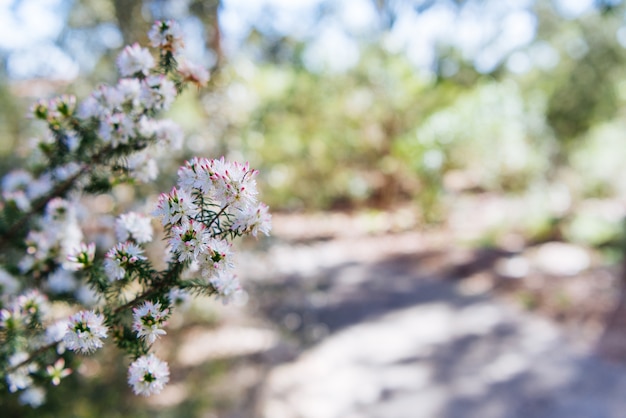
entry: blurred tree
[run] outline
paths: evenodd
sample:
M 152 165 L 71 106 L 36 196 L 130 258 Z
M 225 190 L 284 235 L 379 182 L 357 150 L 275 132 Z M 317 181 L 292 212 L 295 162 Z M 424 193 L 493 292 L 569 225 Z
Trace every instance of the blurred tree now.
M 194 35 L 206 62 L 215 67 L 210 93 L 182 103 L 186 110 L 177 111 L 182 119 L 192 115 L 197 132 L 189 146 L 212 153 L 238 153 L 267 169 L 273 206 L 323 208 L 368 204 L 388 206 L 413 196 L 432 209 L 446 192 L 444 181 L 449 171 L 468 170 L 481 179 L 476 190 L 520 191 L 542 176 L 553 176 L 594 127 L 619 115 L 622 104 L 616 92 L 623 79 L 623 49 L 615 35 L 622 24 L 623 2 L 606 0 L 596 2 L 596 8 L 564 20 L 558 1 L 531 2 L 520 8 L 490 0 L 367 0 L 363 4 L 373 6 L 374 14 L 366 32 L 347 25 L 342 2 L 321 0 L 310 8 L 298 31 L 289 32 L 279 23 L 281 15 L 269 2 L 241 21 L 247 25 L 231 61 L 227 60 L 220 20 L 225 6 L 220 0 L 179 2 L 170 0 L 74 0 L 67 13 L 67 23 L 57 43 L 86 68 L 95 68 L 98 81 L 113 76 L 115 51 L 122 43 L 141 38 L 152 19 L 172 17 L 181 20 Z M 418 68 L 406 48 L 389 48 L 389 38 L 414 18 L 440 18 L 442 13 L 458 23 L 484 16 L 483 27 L 494 27 L 481 33 L 481 49 L 468 52 L 453 31 L 432 41 L 432 63 Z M 490 140 L 505 148 L 504 132 L 520 132 L 518 124 L 529 116 L 540 129 L 528 126 L 526 144 L 535 144 L 535 154 L 547 153 L 555 165 L 535 164 L 523 170 L 523 175 L 486 164 L 471 150 L 487 148 Z M 311 65 L 311 49 L 324 31 L 336 24 L 358 51 L 354 65 L 343 70 L 329 72 Z M 502 87 L 507 79 L 517 83 L 522 116 L 503 116 L 494 124 L 477 125 L 462 114 L 466 102 L 482 113 L 481 97 Z M 509 14 L 521 15 L 537 29 L 531 43 L 500 51 L 487 67 L 476 57 L 497 46 Z M 433 119 L 456 113 L 457 131 L 450 129 L 434 142 L 422 139 Z M 511 59 L 521 57 L 530 63 L 529 69 L 511 71 Z M 71 88 L 80 93 L 90 84 L 76 80 Z M 7 120 L 20 119 L 12 116 L 10 104 L 5 113 Z M 439 154 L 442 159 L 439 169 L 431 169 Z M 247 54 L 251 61 L 234 59 Z M 13 126 L 10 135 L 17 135 L 20 130 Z M 542 63 L 546 55 L 557 58 Z
M 562 22 L 558 33 L 546 34 L 546 41 L 560 49 L 562 61 L 550 78 L 553 84 L 547 116 L 558 138 L 565 142 L 571 142 L 587 132 L 593 125 L 610 119 L 616 114 L 617 108 L 615 86 L 622 76 L 624 65 L 624 49 L 617 41 L 616 35 L 622 20 L 614 15 L 598 15 L 568 23 Z

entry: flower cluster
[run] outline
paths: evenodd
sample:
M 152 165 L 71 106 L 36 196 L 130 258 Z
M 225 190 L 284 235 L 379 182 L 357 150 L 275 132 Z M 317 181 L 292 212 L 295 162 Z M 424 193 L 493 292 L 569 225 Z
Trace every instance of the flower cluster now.
M 167 364 L 152 354 L 140 357 L 131 364 L 129 368 L 128 379 L 129 383 L 132 387 L 135 394 L 139 395 L 148 396 L 160 392 L 169 380 L 169 368 Z
M 146 258 L 143 254 L 143 249 L 131 242 L 127 241 L 128 242 L 119 243 L 114 247 L 109 250 L 105 256 L 105 260 L 104 265 L 107 275 L 111 281 L 124 279 L 127 273 L 127 270 L 132 270 L 134 265 L 141 261 L 146 260 Z
M 169 312 L 168 309 L 161 310 L 161 304 L 148 301 L 139 307 L 133 309 L 133 329 L 139 338 L 144 338 L 148 344 L 153 344 L 159 336 L 167 334 L 161 327 L 165 325 L 165 321 Z
M 74 351 L 78 351 L 82 353 L 91 353 L 103 346 L 102 339 L 107 338 L 107 328 L 104 324 L 104 318 L 101 314 L 97 314 L 91 311 L 82 311 L 75 314 L 70 317 L 67 326 L 67 331 L 64 335 L 64 342 L 67 349 Z
M 184 44 L 180 27 L 173 21 L 159 21 L 149 30 L 151 49 L 135 44 L 123 48 L 116 61 L 121 79 L 114 85 L 100 85 L 83 102 L 70 95 L 37 102 L 32 109 L 35 116 L 47 124 L 49 134 L 37 144 L 39 160 L 31 170 L 21 169 L 9 173 L 1 180 L 0 223 L 0 384 L 18 395 L 21 402 L 36 407 L 45 401 L 44 381 L 56 386 L 73 371 L 76 355 L 91 355 L 110 342 L 133 358 L 128 370 L 128 382 L 135 394 L 147 396 L 160 392 L 170 377 L 168 365 L 149 351 L 165 333 L 166 322 L 174 309 L 185 305 L 191 294 L 214 295 L 226 303 L 241 288 L 234 274 L 233 238 L 245 235 L 269 234 L 271 218 L 266 205 L 257 201 L 256 172 L 246 164 L 219 159 L 192 158 L 179 169 L 177 186 L 168 193 L 161 194 L 152 215 L 160 218 L 168 244 L 167 254 L 152 262 L 148 246 L 154 238 L 153 217 L 134 210 L 120 215 L 105 228 L 104 220 L 90 233 L 86 227 L 93 220 L 83 196 L 107 192 L 117 184 L 153 181 L 159 173 L 153 155 L 182 147 L 183 132 L 173 121 L 158 119 L 159 112 L 169 108 L 178 94 L 188 85 L 203 86 L 209 81 L 208 71 L 181 56 Z
M 178 183 L 169 194 L 161 194 L 154 214 L 160 217 L 163 225 L 168 229 L 170 246 L 173 256 L 180 262 L 189 262 L 198 270 L 205 284 L 211 287 L 224 302 L 228 302 L 236 293 L 239 288 L 238 279 L 232 274 L 233 262 L 233 255 L 229 238 L 249 234 L 256 236 L 258 232 L 269 234 L 271 219 L 266 205 L 257 201 L 256 170 L 251 169 L 248 164 L 227 161 L 223 158 L 217 159 L 193 158 L 185 163 L 178 171 Z

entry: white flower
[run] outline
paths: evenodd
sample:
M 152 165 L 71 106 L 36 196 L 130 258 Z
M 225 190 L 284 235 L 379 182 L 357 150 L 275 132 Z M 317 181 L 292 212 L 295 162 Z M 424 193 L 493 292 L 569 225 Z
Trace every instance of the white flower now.
M 98 119 L 103 119 L 109 116 L 116 111 L 121 111 L 122 104 L 125 102 L 125 91 L 110 86 L 102 85 L 97 90 L 93 91 L 91 95 L 81 103 L 78 113 L 78 116 L 82 118 L 90 118 L 94 117 Z
M 153 231 L 151 224 L 151 219 L 137 212 L 130 212 L 121 215 L 116 219 L 115 228 L 117 238 L 120 242 L 132 239 L 138 243 L 146 243 L 152 241 Z
M 32 181 L 32 175 L 24 170 L 14 170 L 3 177 L 2 182 L 2 195 L 5 201 L 13 201 L 20 210 L 25 211 L 30 210 L 30 199 L 27 195 L 27 190 L 28 186 Z
M 133 329 L 137 334 L 138 338 L 144 338 L 148 344 L 153 344 L 159 336 L 166 334 L 166 331 L 161 328 L 165 323 L 166 318 L 169 313 L 169 309 L 161 310 L 161 304 L 157 302 L 157 304 L 147 300 L 144 304 L 137 308 L 133 308 Z
M 46 327 L 45 338 L 46 343 L 49 344 L 62 341 L 67 330 L 68 326 L 68 320 L 59 320 Z
M 20 310 L 19 307 L 12 304 L 10 307 L 0 310 L 0 328 L 9 329 L 14 329 L 26 323 L 27 319 L 24 315 Z
M 133 110 L 137 110 L 140 104 L 141 83 L 138 79 L 134 78 L 125 78 L 119 80 L 117 85 L 115 88 L 116 90 L 123 99 L 123 103 L 130 103 Z
M 57 197 L 50 200 L 46 206 L 44 220 L 45 224 L 63 225 L 70 221 L 74 218 L 75 214 L 74 209 L 69 201 Z
M 27 195 L 29 199 L 35 199 L 44 195 L 51 191 L 53 187 L 53 184 L 50 173 L 47 173 L 34 180 L 29 183 L 27 189 Z
M 103 346 L 102 339 L 107 337 L 107 328 L 104 324 L 104 318 L 101 314 L 97 314 L 92 311 L 80 311 L 70 317 L 67 326 L 67 330 L 64 336 L 64 342 L 68 350 L 77 351 L 84 353 L 91 353 Z
M 173 225 L 187 222 L 195 217 L 199 212 L 199 208 L 194 202 L 190 194 L 186 191 L 173 188 L 169 195 L 164 193 L 160 195 L 156 210 L 153 213 L 154 216 L 158 216 L 162 218 L 162 223 L 164 226 L 169 224 Z
M 164 155 L 170 155 L 173 150 L 177 150 L 182 148 L 184 136 L 182 130 L 177 124 L 172 121 L 167 119 L 163 120 L 155 120 L 143 115 L 137 123 L 137 129 L 139 134 L 144 137 L 155 141 L 156 145 L 157 156 Z
M 28 363 L 19 367 L 6 375 L 6 380 L 9 386 L 9 391 L 13 393 L 19 390 L 24 389 L 33 384 L 33 380 L 29 373 L 36 371 L 36 364 Z M 25 352 L 18 352 L 9 357 L 8 363 L 10 367 L 14 367 L 22 363 L 28 359 L 29 355 Z
M 77 202 L 58 198 L 54 198 L 47 203 L 44 216 L 39 226 L 41 230 L 31 229 L 28 234 L 26 241 L 27 247 L 27 256 L 18 264 L 24 273 L 30 270 L 47 270 L 47 262 L 52 261 L 67 265 L 67 256 L 79 245 L 83 235 L 77 220 L 76 212 Z
M 155 121 L 154 129 L 154 133 L 156 136 L 157 144 L 167 152 L 171 152 L 171 150 L 177 150 L 182 148 L 184 135 L 182 130 L 179 125 L 168 119 Z
M 236 276 L 229 272 L 223 270 L 218 272 L 215 276 L 209 280 L 209 282 L 215 290 L 217 295 L 222 301 L 225 305 L 226 304 L 231 301 L 236 294 L 241 291 L 241 287 L 238 280 Z
M 5 175 L 2 180 L 2 190 L 5 192 L 12 192 L 18 190 L 25 190 L 33 178 L 30 173 L 22 169 L 18 169 L 10 172 Z
M 98 90 L 94 93 L 101 103 L 105 110 L 104 114 L 110 114 L 114 111 L 121 111 L 125 98 L 123 92 L 114 87 L 106 85 L 101 85 Z
M 81 242 L 79 246 L 74 248 L 70 250 L 68 254 L 66 263 L 64 263 L 64 268 L 69 270 L 76 271 L 81 270 L 91 265 L 95 257 L 95 243 L 86 244 Z
M 178 173 L 178 186 L 183 190 L 190 194 L 196 189 L 201 190 L 204 194 L 208 194 L 213 188 L 212 181 L 210 178 L 210 163 L 208 159 L 195 157 L 190 160 L 186 161 L 184 165 L 179 168 Z
M 151 75 L 142 81 L 142 89 L 140 94 L 141 100 L 148 109 L 161 110 L 167 110 L 175 99 L 177 92 L 174 83 L 163 75 Z
M 54 98 L 49 101 L 49 105 L 50 111 L 56 112 L 56 117 L 72 115 L 76 107 L 76 97 L 73 95 L 62 95 Z
M 124 278 L 126 274 L 126 269 L 141 260 L 146 260 L 146 258 L 143 254 L 143 249 L 130 242 L 123 242 L 110 249 L 105 256 L 105 261 L 104 263 L 105 271 L 110 280 L 120 280 Z
M 169 380 L 169 369 L 167 363 L 161 360 L 152 354 L 140 357 L 129 366 L 128 379 L 129 384 L 137 395 L 149 396 L 160 392 Z
M 54 365 L 48 365 L 46 369 L 48 375 L 51 379 L 51 381 L 54 386 L 58 386 L 62 378 L 69 376 L 72 372 L 72 370 L 68 368 L 65 368 L 65 361 L 63 358 L 59 358 Z
M 171 250 L 178 254 L 178 261 L 183 262 L 187 260 L 196 260 L 200 254 L 206 251 L 210 237 L 204 224 L 194 221 L 192 219 L 180 225 L 176 225 L 172 227 L 172 236 L 170 240 Z
M 271 214 L 269 214 L 267 205 L 261 203 L 256 206 L 249 206 L 234 212 L 235 217 L 230 229 L 239 234 L 250 234 L 257 237 L 258 233 L 260 232 L 268 236 L 271 229 Z
M 64 181 L 77 174 L 81 171 L 82 167 L 81 165 L 73 161 L 55 168 L 52 172 L 52 177 L 58 182 Z
M 158 167 L 155 160 L 145 151 L 137 152 L 126 157 L 127 167 L 129 171 L 129 175 L 143 183 L 147 183 L 156 179 L 158 175 Z
M 203 67 L 192 62 L 185 58 L 180 57 L 178 61 L 178 70 L 184 81 L 191 82 L 195 84 L 199 87 L 205 86 L 209 79 L 209 72 Z
M 25 242 L 27 246 L 27 254 L 20 264 L 21 271 L 24 273 L 34 267 L 35 262 L 46 260 L 52 256 L 52 252 L 58 244 L 56 234 L 56 229 L 54 225 L 46 224 L 52 227 L 44 231 L 31 230 L 28 235 Z
M 153 57 L 147 49 L 141 47 L 137 43 L 128 46 L 127 45 L 117 58 L 117 65 L 121 75 L 124 76 L 131 76 L 140 73 L 144 75 L 147 75 L 150 69 L 154 67 L 155 63 Z
M 224 271 L 232 268 L 234 264 L 232 258 L 233 258 L 232 247 L 230 243 L 224 240 L 212 238 L 207 242 L 207 251 L 203 252 L 199 258 L 199 262 L 202 276 L 208 280 Z
M 178 183 L 180 188 L 190 193 L 197 191 L 214 199 L 220 207 L 229 206 L 233 209 L 243 210 L 251 206 L 256 207 L 256 199 L 257 191 L 255 177 L 258 171 L 250 169 L 248 163 L 244 164 L 226 161 L 223 157 L 219 159 L 209 160 L 202 158 L 194 158 L 188 161 L 178 170 Z
M 83 119 L 86 119 L 94 117 L 99 117 L 102 113 L 103 109 L 97 98 L 93 94 L 88 97 L 80 104 L 78 112 L 78 116 Z
M 26 316 L 32 319 L 36 317 L 42 318 L 49 310 L 49 305 L 46 296 L 40 293 L 37 289 L 33 289 L 17 297 L 15 302 L 21 312 Z
M 6 202 L 14 202 L 15 204 L 21 211 L 26 212 L 31 209 L 31 202 L 24 191 L 20 190 L 18 190 L 11 192 L 3 192 L 2 196 Z
M 168 20 L 166 21 L 156 21 L 149 32 L 148 35 L 152 46 L 175 53 L 184 47 L 183 39 L 183 35 L 179 25 L 174 21 Z
M 216 198 L 221 202 L 221 206 L 230 205 L 242 209 L 250 205 L 255 205 L 257 192 L 255 177 L 258 171 L 250 169 L 248 163 L 242 164 L 238 162 L 233 162 L 225 161 L 223 157 L 218 160 L 212 160 L 212 168 L 216 176 L 220 180 L 214 182 L 216 189 Z
M 34 408 L 41 406 L 44 402 L 46 393 L 44 389 L 40 387 L 33 386 L 28 388 L 19 395 L 19 400 L 22 405 L 28 405 Z
M 110 143 L 115 147 L 121 144 L 127 144 L 131 138 L 135 137 L 135 122 L 131 115 L 123 113 L 113 113 L 113 114 L 103 117 L 100 121 L 98 133 L 101 139 L 105 142 Z
M 173 288 L 169 291 L 168 296 L 171 304 L 179 309 L 186 309 L 189 304 L 191 296 L 188 292 L 182 289 L 178 288 Z

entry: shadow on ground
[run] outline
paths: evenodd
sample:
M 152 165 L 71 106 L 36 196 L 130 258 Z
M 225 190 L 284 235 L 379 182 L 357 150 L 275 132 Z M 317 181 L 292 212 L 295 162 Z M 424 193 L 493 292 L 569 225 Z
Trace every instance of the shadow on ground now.
M 280 326 L 284 335 L 296 341 L 299 351 L 282 363 L 269 368 L 260 390 L 256 391 L 258 416 L 270 418 L 442 417 L 461 418 L 481 417 L 614 418 L 626 416 L 626 369 L 620 365 L 608 363 L 580 349 L 551 322 L 516 309 L 487 293 L 471 294 L 462 291 L 459 278 L 490 267 L 502 252 L 476 252 L 474 257 L 461 263 L 448 263 L 445 253 L 434 251 L 411 255 L 402 255 L 374 262 L 348 261 L 307 274 L 292 274 L 280 280 L 259 283 L 254 292 L 257 312 Z

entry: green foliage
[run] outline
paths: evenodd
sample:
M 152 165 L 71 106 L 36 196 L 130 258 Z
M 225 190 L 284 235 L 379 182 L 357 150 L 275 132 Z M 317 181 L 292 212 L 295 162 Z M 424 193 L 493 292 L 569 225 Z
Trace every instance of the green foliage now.
M 267 172 L 264 179 L 269 185 L 267 192 L 270 204 L 288 208 L 314 208 L 351 207 L 358 204 L 388 205 L 408 196 L 403 174 L 393 153 L 394 145 L 398 138 L 415 128 L 422 118 L 448 98 L 436 92 L 432 83 L 415 73 L 405 58 L 372 47 L 364 55 L 358 67 L 345 74 L 316 74 L 299 67 L 263 65 L 257 68 L 247 85 L 257 104 L 240 127 L 242 152 Z

